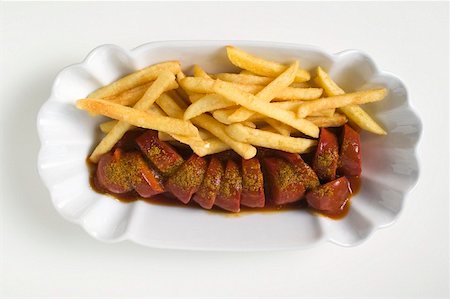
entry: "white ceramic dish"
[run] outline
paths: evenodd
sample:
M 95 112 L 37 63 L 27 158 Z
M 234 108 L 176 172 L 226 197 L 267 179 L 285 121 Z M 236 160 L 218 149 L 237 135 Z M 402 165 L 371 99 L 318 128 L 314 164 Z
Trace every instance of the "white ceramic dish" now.
M 113 45 L 103 45 L 93 50 L 83 62 L 69 66 L 60 72 L 55 80 L 50 98 L 42 107 L 37 118 L 38 131 L 42 146 L 39 154 L 38 167 L 42 179 L 49 190 L 54 206 L 63 217 L 82 226 L 88 233 L 99 240 L 113 242 L 128 240 L 150 247 L 205 250 L 262 250 L 307 248 L 324 240 L 345 246 L 356 245 L 367 239 L 375 230 L 392 224 L 402 209 L 407 194 L 417 181 L 419 172 L 416 149 L 421 131 L 421 122 L 409 104 L 405 85 L 393 75 L 378 70 L 371 58 L 358 50 L 350 50 L 331 55 L 315 47 L 265 42 L 223 41 L 173 41 L 148 43 L 129 51 Z M 352 207 L 347 217 L 338 221 L 316 216 L 301 210 L 276 213 L 256 213 L 230 217 L 200 209 L 189 209 L 154 205 L 139 201 L 129 204 L 118 202 L 109 197 L 94 192 L 89 185 L 89 174 L 85 160 L 98 139 L 96 126 L 101 122 L 101 118 L 90 118 L 86 112 L 75 109 L 74 102 L 96 89 L 132 71 L 161 61 L 178 59 L 186 69 L 196 62 L 210 72 L 228 71 L 233 68 L 227 59 L 223 46 L 232 44 L 269 59 L 288 62 L 294 59 L 299 59 L 303 68 L 310 69 L 318 65 L 329 71 L 332 77 L 347 91 L 383 86 L 389 89 L 389 95 L 384 101 L 364 106 L 390 132 L 386 137 L 362 133 L 363 173 L 361 190 L 352 200 Z

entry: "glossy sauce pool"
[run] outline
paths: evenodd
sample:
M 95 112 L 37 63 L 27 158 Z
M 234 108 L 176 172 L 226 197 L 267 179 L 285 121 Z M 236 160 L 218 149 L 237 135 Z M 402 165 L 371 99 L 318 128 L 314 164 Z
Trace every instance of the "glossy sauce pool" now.
M 337 220 L 345 217 L 349 213 L 351 202 L 351 197 L 340 212 L 336 214 L 332 214 L 324 212 L 319 212 L 308 207 L 305 200 L 290 204 L 284 205 L 271 205 L 269 202 L 264 208 L 252 208 L 241 206 L 241 209 L 239 213 L 232 213 L 221 209 L 215 206 L 210 210 L 206 210 L 210 213 L 221 214 L 227 217 L 237 217 L 252 213 L 277 213 L 301 209 L 305 209 L 314 214 Z M 104 194 L 110 196 L 116 200 L 126 203 L 134 202 L 138 200 L 144 201 L 150 204 L 165 206 L 175 206 L 177 207 L 201 209 L 201 208 L 195 201 L 191 200 L 188 204 L 184 204 L 169 194 L 165 193 L 156 195 L 150 198 L 142 198 L 133 192 L 122 194 L 113 194 L 106 191 L 99 187 L 95 180 L 95 173 L 96 165 L 88 161 L 87 163 L 90 173 L 90 185 L 92 189 L 98 193 Z M 358 193 L 361 185 L 361 181 L 359 177 L 348 177 L 352 191 L 352 197 Z

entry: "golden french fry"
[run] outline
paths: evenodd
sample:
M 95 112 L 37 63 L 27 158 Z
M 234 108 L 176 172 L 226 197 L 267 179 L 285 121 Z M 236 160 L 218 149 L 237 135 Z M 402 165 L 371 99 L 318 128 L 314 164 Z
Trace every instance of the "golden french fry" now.
M 231 114 L 235 112 L 235 109 L 218 109 L 220 110 L 213 111 L 213 113 L 212 114 L 215 119 L 224 124 L 228 125 L 232 123 L 232 122 L 229 121 L 228 118 Z
M 214 154 L 217 153 L 225 151 L 231 149 L 231 147 L 230 146 L 219 139 L 215 137 L 214 138 L 210 138 L 204 141 L 207 145 L 206 144 L 206 149 L 205 151 L 206 155 Z
M 279 133 L 276 129 L 269 125 L 259 128 L 259 130 L 267 132 L 276 133 L 274 134 L 279 134 Z
M 170 134 L 164 132 L 158 131 L 158 138 L 162 141 L 176 141 L 175 137 L 174 139 Z
M 211 142 L 204 140 L 212 137 L 212 135 L 206 131 L 199 130 L 197 136 L 190 138 L 186 138 L 182 136 L 172 134 L 171 137 L 178 141 L 189 145 L 194 152 L 195 153 L 200 156 L 204 156 L 216 152 L 222 148 L 230 148 L 225 144 L 219 144 L 224 143 L 219 140 L 213 141 L 211 147 Z M 167 95 L 163 94 L 157 101 L 157 103 L 164 111 L 168 115 L 172 117 L 179 118 L 183 118 L 184 110 L 185 106 L 179 107 L 173 98 Z
M 274 119 L 268 118 L 267 118 L 264 120 L 280 134 L 284 136 L 290 136 L 291 132 L 294 130 L 293 128 Z
M 317 138 L 319 134 L 319 128 L 308 120 L 297 118 L 294 112 L 281 109 L 273 106 L 269 103 L 263 102 L 253 95 L 245 92 L 234 87 L 232 83 L 217 80 L 214 86 L 214 91 L 231 101 L 233 101 L 248 109 L 270 117 L 295 128 L 306 135 Z
M 126 124 L 144 128 L 162 131 L 171 134 L 179 134 L 185 136 L 197 136 L 198 132 L 197 128 L 188 122 L 178 119 L 170 117 L 162 116 L 150 111 L 144 111 L 116 104 L 105 100 L 97 99 L 91 99 L 90 98 L 78 100 L 76 103 L 77 108 L 103 115 L 115 119 L 119 120 L 119 121 L 109 134 L 104 138 L 107 138 L 112 133 L 117 130 L 116 128 L 121 126 L 121 124 Z M 116 141 L 115 140 L 114 145 L 120 138 L 115 137 Z M 94 159 L 94 163 L 98 160 Z
M 122 105 L 129 106 L 133 106 L 136 102 L 140 100 L 152 83 L 149 83 L 142 85 L 126 91 L 118 95 L 104 98 L 105 100 L 109 100 L 115 103 Z M 178 88 L 178 84 L 174 81 L 168 86 L 167 91 L 171 91 L 174 89 Z
M 387 135 L 386 131 L 377 123 L 360 107 L 356 105 L 348 105 L 350 106 L 341 107 L 340 110 L 351 120 L 355 123 L 361 128 L 370 132 L 381 135 Z M 343 90 L 330 78 L 328 74 L 319 67 L 317 69 L 317 76 L 315 79 L 316 84 L 323 88 L 325 92 L 328 96 L 334 96 L 338 95 L 345 94 L 344 90 Z
M 175 77 L 173 73 L 168 71 L 161 71 L 157 78 L 147 90 L 140 100 L 135 104 L 132 111 L 127 111 L 130 112 L 137 110 L 146 111 L 167 88 L 171 84 L 175 81 Z M 128 123 L 120 120 L 119 122 L 100 142 L 94 150 L 89 159 L 94 163 L 98 162 L 101 155 L 109 151 L 119 139 L 123 136 L 125 132 L 131 128 L 132 123 Z M 120 109 L 120 107 L 127 107 L 112 103 L 116 106 L 102 106 L 100 101 L 96 106 L 98 108 L 103 108 L 111 110 L 116 109 L 116 111 Z M 105 112 L 101 110 L 97 113 L 108 116 Z M 122 120 L 119 116 L 113 117 L 109 117 Z M 130 115 L 129 118 L 136 122 Z M 87 110 L 91 112 L 96 112 L 91 110 Z M 106 111 L 107 114 L 109 111 Z
M 384 88 L 380 89 L 377 89 L 361 91 L 335 96 L 324 98 L 317 100 L 305 102 L 300 105 L 298 109 L 298 117 L 303 118 L 309 115 L 313 112 L 333 108 L 339 108 L 344 107 L 350 105 L 357 105 L 382 100 L 386 95 L 388 91 Z
M 145 92 L 150 86 L 153 82 L 150 82 L 125 91 L 117 95 L 103 98 L 106 100 L 109 100 L 115 103 L 126 106 L 134 105 L 145 93 Z
M 342 114 L 337 113 L 332 116 L 324 117 L 326 116 L 310 117 L 305 118 L 310 121 L 319 127 L 338 127 L 343 125 L 347 122 L 347 118 L 346 116 Z
M 215 75 L 216 78 L 221 80 L 224 81 L 248 85 L 266 85 L 275 79 L 272 77 L 268 77 L 252 75 L 243 74 L 225 73 L 220 73 Z
M 162 71 L 168 71 L 174 74 L 180 71 L 180 63 L 177 61 L 170 61 L 153 65 L 140 70 L 130 74 L 106 86 L 102 87 L 91 93 L 88 97 L 91 98 L 103 98 L 111 96 L 117 95 L 125 91 L 144 84 L 149 82 L 155 80 Z
M 190 103 L 194 103 L 206 95 L 207 94 L 197 93 L 193 93 L 191 92 L 189 96 Z
M 286 101 L 295 100 L 314 100 L 320 98 L 323 92 L 324 91 L 320 88 L 302 88 L 286 87 L 274 98 L 277 100 L 288 100 Z
M 110 132 L 112 129 L 118 122 L 117 120 L 111 120 L 100 124 L 100 130 L 104 133 L 106 134 Z M 164 116 L 166 115 L 160 108 L 154 105 L 152 105 L 149 110 L 151 112 L 155 113 L 159 115 Z
M 196 117 L 191 120 L 194 124 L 208 131 L 215 136 L 228 145 L 237 153 L 245 159 L 249 159 L 255 156 L 257 151 L 256 148 L 248 144 L 236 141 L 232 138 L 227 135 L 225 131 L 226 126 L 210 116 L 205 114 Z
M 307 82 L 293 82 L 290 86 L 290 87 L 297 88 L 310 88 L 311 86 L 312 85 Z
M 112 129 L 117 123 L 117 121 L 115 120 L 112 120 L 104 122 L 99 125 L 101 131 L 106 134 L 107 133 L 112 130 Z
M 254 129 L 256 128 L 256 124 L 252 122 L 248 121 L 244 121 L 246 122 L 241 122 L 241 124 L 247 127 L 254 128 Z
M 331 109 L 326 109 L 318 111 L 313 112 L 308 115 L 310 116 L 333 116 L 335 113 L 335 108 L 329 108 Z
M 192 104 L 185 110 L 184 117 L 185 120 L 188 120 L 204 113 L 216 110 L 230 107 L 235 106 L 235 102 L 231 102 L 219 95 L 215 94 L 209 94 L 204 96 L 200 99 L 196 101 Z
M 203 152 L 204 156 L 221 152 L 225 151 L 230 149 L 230 147 L 219 139 L 215 137 L 206 140 L 204 145 L 202 149 L 202 154 Z M 178 141 L 170 135 L 166 133 L 162 132 L 158 132 L 158 138 L 163 141 Z
M 168 94 L 164 93 L 155 101 L 158 105 L 168 116 L 176 118 L 183 119 L 184 110 L 182 109 L 185 109 L 186 105 L 180 107 L 180 105 L 171 97 Z
M 312 100 L 316 99 L 320 97 L 322 93 L 322 88 L 295 88 L 286 86 L 282 89 L 277 91 L 274 98 L 281 100 Z M 185 91 L 191 93 L 197 93 L 208 94 L 213 92 L 214 79 L 203 78 L 197 77 L 187 77 L 180 80 L 180 84 Z M 263 90 L 266 87 L 262 85 L 250 85 L 228 82 L 231 84 L 240 89 L 249 93 L 256 94 Z
M 176 102 L 178 106 L 182 107 L 186 107 L 191 102 L 186 102 L 187 98 L 186 100 L 181 96 L 179 94 L 177 91 L 178 90 L 171 90 L 166 92 L 167 94 L 168 95 Z
M 278 94 L 286 87 L 293 82 L 296 73 L 298 69 L 298 62 L 295 62 L 283 72 L 275 79 L 271 82 L 259 92 L 257 93 L 256 97 L 259 101 L 263 102 L 268 103 Z M 234 112 L 228 119 L 232 122 L 239 122 L 244 121 L 254 114 L 254 112 L 244 107 L 241 107 Z
M 189 97 L 191 93 L 183 89 L 179 82 L 186 77 L 182 70 L 180 70 L 176 75 L 176 80 L 179 85 L 179 88 L 177 89 L 177 93 L 183 98 L 186 103 L 189 103 L 190 101 Z
M 227 46 L 226 48 L 228 57 L 231 62 L 235 65 L 239 67 L 250 71 L 256 74 L 269 77 L 276 77 L 284 71 L 286 70 L 287 66 L 274 62 L 263 59 L 252 55 L 232 46 Z M 295 78 L 295 82 L 302 82 L 310 80 L 310 75 L 308 71 L 302 69 L 298 69 Z
M 305 153 L 310 151 L 317 143 L 315 140 L 303 138 L 291 137 L 265 131 L 246 127 L 240 124 L 232 124 L 226 128 L 226 133 L 234 139 L 238 141 L 252 144 L 258 146 L 280 150 L 293 153 Z
M 211 75 L 210 77 L 199 65 L 195 64 L 193 67 L 193 73 L 195 77 L 207 78 L 211 79 Z
M 244 69 L 245 70 L 241 70 L 239 73 L 239 74 L 250 75 L 257 75 L 249 71 Z

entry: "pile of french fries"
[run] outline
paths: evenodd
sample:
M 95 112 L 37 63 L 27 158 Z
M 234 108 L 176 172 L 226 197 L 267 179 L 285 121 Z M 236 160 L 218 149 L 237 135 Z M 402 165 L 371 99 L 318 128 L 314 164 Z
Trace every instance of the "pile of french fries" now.
M 90 155 L 90 161 L 97 163 L 102 154 L 109 151 L 126 132 L 135 127 L 157 130 L 161 140 L 178 142 L 188 145 L 199 157 L 232 149 L 247 160 L 256 155 L 256 146 L 296 153 L 305 153 L 311 151 L 316 145 L 320 127 L 340 127 L 349 120 L 366 131 L 382 135 L 387 133 L 359 105 L 382 100 L 386 95 L 386 89 L 377 89 L 346 93 L 318 66 L 313 79 L 308 71 L 300 68 L 298 60 L 286 65 L 256 57 L 230 45 L 226 49 L 230 62 L 241 69 L 241 73 L 228 73 L 210 74 L 197 65 L 193 66 L 193 76 L 188 77 L 182 72 L 180 62 L 171 61 L 153 65 L 126 76 L 91 93 L 88 98 L 77 100 L 76 107 L 87 111 L 92 115 L 102 115 L 113 119 L 100 125 L 100 130 L 106 134 Z

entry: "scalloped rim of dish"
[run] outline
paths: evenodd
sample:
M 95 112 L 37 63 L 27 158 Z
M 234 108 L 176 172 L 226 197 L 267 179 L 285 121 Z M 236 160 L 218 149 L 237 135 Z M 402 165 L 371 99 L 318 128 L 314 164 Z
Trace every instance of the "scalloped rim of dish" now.
M 417 166 L 417 176 L 413 184 L 402 190 L 403 196 L 402 207 L 390 222 L 372 228 L 370 232 L 365 237 L 351 244 L 343 243 L 326 236 L 319 239 L 306 245 L 281 246 L 273 247 L 232 247 L 222 248 L 210 247 L 206 248 L 195 246 L 183 246 L 168 244 L 145 242 L 135 239 L 129 235 L 128 229 L 119 237 L 115 239 L 104 239 L 93 233 L 85 226 L 82 220 L 84 215 L 88 213 L 89 209 L 83 212 L 79 219 L 72 219 L 59 212 L 52 199 L 52 203 L 56 211 L 65 219 L 80 226 L 92 237 L 103 242 L 110 243 L 122 242 L 127 240 L 137 244 L 153 248 L 161 249 L 207 251 L 247 252 L 260 251 L 274 251 L 306 249 L 314 247 L 325 242 L 329 242 L 340 246 L 347 247 L 357 246 L 370 239 L 376 231 L 389 227 L 395 223 L 401 215 L 408 196 L 416 186 L 420 177 L 421 169 L 421 162 L 418 158 L 418 148 L 421 142 L 421 138 L 423 131 L 423 125 L 418 111 L 415 107 L 409 100 L 409 92 L 404 82 L 392 73 L 387 71 L 381 71 L 371 57 L 364 51 L 353 48 L 330 54 L 321 47 L 310 45 L 290 43 L 263 41 L 231 40 L 169 40 L 167 41 L 157 41 L 145 43 L 129 50 L 114 44 L 103 44 L 98 46 L 91 50 L 81 62 L 70 64 L 58 72 L 52 85 L 50 96 L 43 105 L 52 99 L 55 95 L 55 90 L 57 85 L 61 79 L 61 74 L 73 67 L 80 66 L 86 66 L 93 58 L 97 51 L 106 47 L 113 47 L 125 52 L 130 56 L 136 55 L 140 52 L 144 52 L 149 50 L 149 48 L 156 48 L 160 45 L 165 46 L 184 44 L 189 45 L 195 45 L 205 43 L 209 45 L 225 46 L 230 44 L 235 45 L 269 47 L 279 46 L 285 48 L 299 49 L 297 48 L 307 49 L 319 52 L 328 58 L 334 63 L 342 56 L 353 53 L 357 53 L 364 56 L 370 63 L 371 67 L 377 75 L 393 77 L 402 85 L 406 93 L 406 100 L 407 106 L 417 118 L 419 129 L 417 139 L 413 148 L 414 156 Z M 43 183 L 50 192 L 49 186 L 42 176 L 40 165 L 41 154 L 44 146 L 44 142 L 42 134 L 42 128 L 39 124 L 43 110 L 41 106 L 36 118 L 37 128 L 40 144 L 37 169 Z M 131 213 L 137 207 L 133 206 Z

